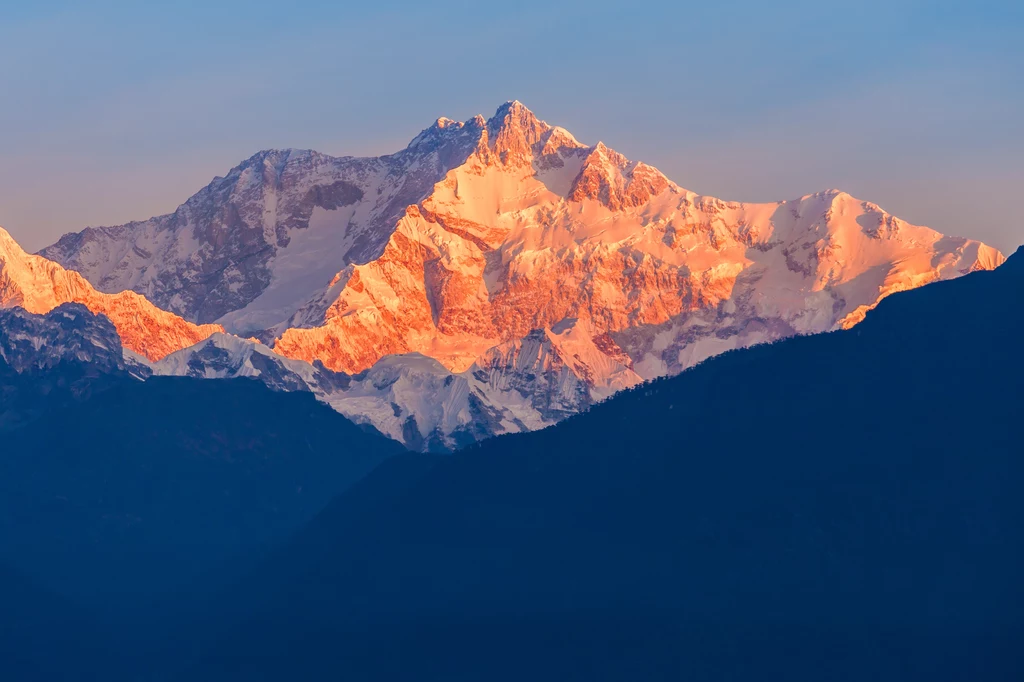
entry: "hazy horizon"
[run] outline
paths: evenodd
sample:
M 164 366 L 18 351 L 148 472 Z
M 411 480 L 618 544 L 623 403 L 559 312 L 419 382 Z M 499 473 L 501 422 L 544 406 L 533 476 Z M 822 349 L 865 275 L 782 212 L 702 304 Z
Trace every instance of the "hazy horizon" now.
M 171 212 L 197 190 L 262 148 L 311 148 L 332 155 L 377 155 L 395 152 L 440 115 L 463 121 L 478 113 L 488 116 L 505 100 L 518 98 L 548 123 L 565 127 L 586 144 L 602 141 L 630 158 L 649 162 L 685 188 L 731 201 L 777 201 L 837 187 L 905 219 L 950 234 L 982 239 L 1008 253 L 1024 240 L 1016 199 L 1024 142 L 1019 112 L 1024 100 L 1024 50 L 1016 40 L 1024 10 L 1001 3 L 867 2 L 838 10 L 807 1 L 765 6 L 738 0 L 710 5 L 656 3 L 640 11 L 608 2 L 547 4 L 529 0 L 509 9 L 453 1 L 440 8 L 408 2 L 383 2 L 354 9 L 313 1 L 287 13 L 272 2 L 181 3 L 170 7 L 138 7 L 122 2 L 53 2 L 0 10 L 0 58 L 17 67 L 0 74 L 0 88 L 9 95 L 0 113 L 0 146 L 7 162 L 0 173 L 0 223 L 30 251 L 89 225 L 114 225 Z

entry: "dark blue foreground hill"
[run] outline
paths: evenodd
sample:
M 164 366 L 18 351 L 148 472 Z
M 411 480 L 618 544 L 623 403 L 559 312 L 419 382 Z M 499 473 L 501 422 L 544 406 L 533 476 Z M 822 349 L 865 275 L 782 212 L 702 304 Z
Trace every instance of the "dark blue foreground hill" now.
M 98 607 L 138 606 L 139 601 L 157 598 L 173 587 L 189 589 L 228 560 L 260 552 L 282 541 L 315 516 L 331 500 L 389 456 L 404 452 L 404 448 L 374 432 L 367 432 L 304 393 L 275 393 L 256 381 L 156 378 L 141 382 L 125 375 L 88 399 L 62 406 L 3 436 L 0 463 L 0 559 L 53 590 Z
M 644 386 L 545 431 L 497 439 L 446 458 L 405 456 L 390 460 L 333 504 L 288 546 L 222 596 L 210 610 L 228 614 L 180 680 L 526 680 L 1024 680 L 1024 468 L 1019 421 L 1021 411 L 1024 257 L 1018 253 L 1000 269 L 892 296 L 852 331 L 796 339 L 721 356 L 677 377 Z
M 101 628 L 88 612 L 46 589 L 17 571 L 0 563 L 0 678 L 17 682 L 25 680 L 42 681 L 55 680 L 89 682 L 103 676 L 116 649 L 115 640 Z
M 184 594 L 195 600 L 231 579 L 314 517 L 326 504 L 387 457 L 405 452 L 397 443 L 355 425 L 308 395 L 276 393 L 256 381 L 157 378 L 142 382 L 132 376 L 143 368 L 124 363 L 119 336 L 109 320 L 69 303 L 41 316 L 20 309 L 0 310 L 0 680 L 112 679 L 148 667 L 147 652 L 161 642 L 157 624 L 172 624 Z

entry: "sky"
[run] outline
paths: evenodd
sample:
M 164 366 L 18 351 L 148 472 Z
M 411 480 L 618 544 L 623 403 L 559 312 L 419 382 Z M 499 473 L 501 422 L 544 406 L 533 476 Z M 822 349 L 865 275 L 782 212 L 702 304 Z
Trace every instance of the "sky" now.
M 570 1 L 469 2 L 216 0 L 164 2 L 0 0 L 0 223 L 30 251 L 44 247 L 66 232 L 166 214 L 211 180 L 261 149 L 296 147 L 337 155 L 377 155 L 396 151 L 440 116 L 464 120 L 517 98 L 547 122 L 567 128 L 584 143 L 602 141 L 628 157 L 654 165 L 687 189 L 729 200 L 775 202 L 834 187 L 875 203 L 906 220 L 952 234 L 981 239 L 1009 253 L 1024 241 L 1024 163 L 1024 3 L 932 0 L 662 2 Z

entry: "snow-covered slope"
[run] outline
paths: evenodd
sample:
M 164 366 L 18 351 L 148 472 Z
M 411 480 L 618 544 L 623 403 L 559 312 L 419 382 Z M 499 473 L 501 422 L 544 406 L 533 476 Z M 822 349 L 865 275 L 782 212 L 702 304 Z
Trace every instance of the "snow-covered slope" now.
M 615 379 L 591 387 L 589 378 L 598 373 L 586 363 L 611 363 L 604 354 L 594 351 L 589 337 L 576 335 L 571 324 L 560 334 L 538 331 L 521 340 L 496 348 L 475 365 L 462 373 L 453 373 L 434 359 L 417 354 L 387 356 L 365 371 L 352 375 L 331 371 L 318 362 L 314 364 L 283 357 L 258 341 L 220 333 L 147 366 L 152 374 L 206 378 L 254 377 L 277 391 L 311 391 L 319 399 L 356 422 L 370 425 L 415 450 L 450 450 L 494 435 L 540 429 L 583 409 L 619 389 L 640 381 L 624 367 L 616 373 L 600 368 Z
M 834 189 L 770 205 L 728 202 L 687 191 L 647 164 L 631 161 L 602 144 L 584 145 L 563 129 L 545 123 L 519 102 L 507 102 L 489 119 L 478 116 L 464 123 L 441 118 L 397 154 L 376 158 L 331 157 L 308 151 L 263 151 L 210 184 L 170 215 L 115 228 L 91 228 L 65 237 L 41 253 L 82 273 L 102 291 L 133 290 L 192 320 L 219 321 L 231 332 L 259 337 L 267 346 L 220 334 L 157 365 L 156 372 L 226 376 L 252 373 L 283 389 L 311 390 L 335 408 L 417 448 L 451 446 L 496 433 L 542 427 L 640 381 L 675 374 L 719 352 L 785 337 L 852 326 L 890 293 L 1000 265 L 1004 257 L 992 247 L 906 223 L 873 204 Z
M 0 308 L 20 307 L 31 313 L 44 314 L 64 303 L 80 303 L 93 312 L 108 317 L 116 329 L 125 347 L 151 360 L 159 360 L 171 352 L 192 345 L 222 328 L 216 325 L 194 325 L 153 305 L 142 296 L 132 291 L 109 294 L 97 292 L 83 276 L 43 257 L 26 254 L 6 231 L 0 227 Z
M 97 227 L 66 235 L 40 254 L 84 274 L 101 291 L 113 293 L 131 288 L 161 307 L 194 322 L 220 322 L 233 331 L 259 330 L 279 323 L 325 288 L 336 272 L 350 262 L 365 262 L 378 255 L 406 206 L 420 201 L 449 168 L 462 162 L 477 138 L 472 126 L 440 119 L 397 154 L 377 158 L 333 157 L 307 150 L 272 150 L 260 152 L 210 183 L 171 214 L 116 227 Z

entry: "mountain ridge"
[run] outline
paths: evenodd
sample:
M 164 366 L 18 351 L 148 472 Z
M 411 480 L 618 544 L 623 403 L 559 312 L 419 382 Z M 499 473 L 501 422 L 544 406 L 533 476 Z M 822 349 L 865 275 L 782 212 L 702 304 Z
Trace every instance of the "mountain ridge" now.
M 130 375 L 116 327 L 104 316 L 94 314 L 83 305 L 76 303 L 65 303 L 42 315 L 32 314 L 19 307 L 0 309 L 0 431 L 12 429 L 32 421 L 47 411 L 67 407 L 111 386 Z
M 1002 253 L 977 241 L 947 236 L 907 222 L 837 189 L 763 205 L 731 202 L 689 192 L 646 163 L 629 160 L 600 142 L 591 146 L 539 118 L 519 101 L 508 101 L 491 116 L 458 121 L 442 117 L 416 135 L 405 149 L 380 157 L 333 157 L 308 150 L 267 150 L 257 153 L 186 201 L 175 213 L 137 223 L 67 235 L 41 253 L 85 274 L 100 289 L 134 289 L 170 311 L 257 339 L 278 355 L 353 377 L 384 363 L 388 373 L 407 357 L 404 375 L 446 392 L 433 401 L 452 407 L 442 415 L 427 405 L 392 411 L 380 391 L 346 403 L 349 417 L 368 420 L 400 441 L 463 443 L 457 432 L 481 418 L 489 434 L 539 428 L 637 382 L 677 373 L 725 350 L 853 325 L 888 294 L 1001 264 Z M 565 344 L 565 329 L 572 329 L 572 352 L 543 354 Z M 445 389 L 464 378 L 468 389 L 461 398 Z M 433 359 L 442 369 L 419 361 L 419 355 Z

